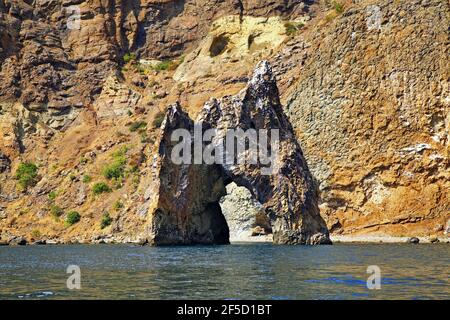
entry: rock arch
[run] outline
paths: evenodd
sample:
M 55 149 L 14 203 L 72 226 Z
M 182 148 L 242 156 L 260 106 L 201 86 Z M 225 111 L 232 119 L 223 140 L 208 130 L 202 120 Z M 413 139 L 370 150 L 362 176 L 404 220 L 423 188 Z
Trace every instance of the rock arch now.
M 257 65 L 252 78 L 245 89 L 235 96 L 226 96 L 219 100 L 213 99 L 207 102 L 195 122 L 176 104 L 169 107 L 161 129 L 158 154 L 155 165 L 157 181 L 157 195 L 152 206 L 148 231 L 150 235 L 150 243 L 155 245 L 228 243 L 229 230 L 220 208 L 219 201 L 226 193 L 225 186 L 230 181 L 247 188 L 258 202 L 262 204 L 272 227 L 274 243 L 281 244 L 331 244 L 326 224 L 319 214 L 318 203 L 318 193 L 302 152 L 295 138 L 292 127 L 283 111 L 274 75 L 268 62 L 262 61 Z M 182 128 L 194 135 L 194 124 L 201 124 L 203 130 L 214 128 L 218 133 L 212 140 L 212 144 L 222 143 L 227 130 L 239 128 L 243 130 L 252 129 L 256 130 L 279 129 L 279 150 L 274 173 L 269 175 L 263 174 L 263 166 L 259 164 L 189 164 L 175 165 L 171 158 L 172 151 L 177 142 L 171 142 L 171 135 L 174 130 Z

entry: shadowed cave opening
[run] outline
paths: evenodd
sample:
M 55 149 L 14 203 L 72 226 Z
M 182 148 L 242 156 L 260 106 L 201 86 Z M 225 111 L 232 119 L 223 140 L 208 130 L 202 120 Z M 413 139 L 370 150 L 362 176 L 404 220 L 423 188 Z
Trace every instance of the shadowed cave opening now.
M 215 57 L 221 54 L 225 51 L 227 47 L 229 42 L 229 38 L 223 35 L 218 35 L 220 36 L 215 37 L 212 42 L 209 51 L 210 51 L 210 55 L 211 57 Z

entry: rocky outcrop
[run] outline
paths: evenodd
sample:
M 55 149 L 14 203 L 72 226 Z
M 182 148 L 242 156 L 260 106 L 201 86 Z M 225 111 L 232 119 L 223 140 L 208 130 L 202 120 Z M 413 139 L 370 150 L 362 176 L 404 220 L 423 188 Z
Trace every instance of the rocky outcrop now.
M 344 7 L 333 6 L 334 1 L 246 0 L 147 0 L 34 1 L 0 0 L 0 233 L 13 236 L 25 236 L 30 243 L 33 231 L 62 242 L 110 239 L 143 243 L 148 235 L 159 230 L 159 243 L 227 242 L 222 216 L 228 221 L 230 233 L 248 230 L 254 221 L 254 208 L 237 212 L 241 202 L 260 203 L 278 242 L 314 242 L 312 234 L 325 234 L 315 206 L 310 203 L 318 201 L 321 214 L 333 235 L 417 237 L 449 237 L 449 159 L 448 20 L 449 4 L 440 0 L 386 1 L 341 1 Z M 281 175 L 265 176 L 252 166 L 218 167 L 213 170 L 188 167 L 178 171 L 162 160 L 156 146 L 163 110 L 179 100 L 188 116 L 177 106 L 172 121 L 191 123 L 201 113 L 198 121 L 223 133 L 225 128 L 270 127 L 286 120 L 277 110 L 281 108 L 269 80 L 264 80 L 266 91 L 255 93 L 255 82 L 244 90 L 255 64 L 264 59 L 270 61 L 287 115 L 303 151 L 304 159 L 295 142 L 286 137 L 281 149 L 283 169 Z M 38 165 L 41 183 L 25 192 L 18 190 L 14 172 L 23 161 Z M 64 212 L 77 211 L 84 217 L 72 228 L 65 228 L 63 218 L 56 222 L 50 212 L 51 206 L 59 206 Z M 116 164 L 119 150 L 125 150 L 116 179 L 105 177 L 104 170 Z M 210 196 L 200 199 L 200 191 L 175 201 L 175 194 L 186 194 L 186 189 L 180 189 L 186 182 Z M 243 193 L 220 198 L 233 180 Z M 163 223 L 152 229 L 150 221 L 159 205 Z M 94 185 L 106 183 L 111 191 L 93 196 Z M 110 227 L 98 229 L 104 212 L 114 220 Z M 167 238 L 163 225 L 176 225 L 174 237 Z M 227 203 L 231 205 L 220 214 L 217 205 Z M 167 124 L 165 140 L 176 126 Z M 294 169 L 304 167 L 305 158 L 311 172 Z M 319 195 L 315 194 L 311 175 L 318 185 Z M 169 181 L 172 185 L 159 185 L 160 181 Z M 209 101 L 212 96 L 225 98 Z
M 205 35 L 210 30 L 211 22 L 228 15 L 239 16 L 268 17 L 273 16 L 296 17 L 304 13 L 308 8 L 308 1 L 276 1 L 254 0 L 228 0 L 224 1 L 212 0 L 191 0 L 179 1 L 167 0 L 165 1 L 141 1 L 141 11 L 138 19 L 139 23 L 139 31 L 137 43 L 139 52 L 144 56 L 149 56 L 157 58 L 167 58 L 182 54 L 187 49 L 192 49 Z
M 259 133 L 263 130 L 268 131 L 272 141 L 276 130 L 279 135 L 276 150 L 272 143 L 268 150 L 275 156 L 272 164 L 272 171 L 267 173 L 262 161 L 252 162 L 251 157 L 255 155 L 247 148 L 235 154 L 231 162 L 221 160 L 221 153 L 213 164 L 174 164 L 171 155 L 176 144 L 170 140 L 174 129 L 185 129 L 194 134 L 194 123 L 181 109 L 179 105 L 171 106 L 162 127 L 159 146 L 159 158 L 157 162 L 159 186 L 154 207 L 151 211 L 151 220 L 150 232 L 153 244 L 202 243 L 223 243 L 229 232 L 218 201 L 225 193 L 225 185 L 232 181 L 247 188 L 258 202 L 262 204 L 273 231 L 274 243 L 283 244 L 317 244 L 330 243 L 327 229 L 323 220 L 319 215 L 317 191 L 301 150 L 295 139 L 291 125 L 283 112 L 275 79 L 268 61 L 262 61 L 256 68 L 254 74 L 247 87 L 239 95 L 225 97 L 220 100 L 214 99 L 206 103 L 196 122 L 204 133 L 208 129 L 215 129 L 216 133 L 211 139 L 211 145 L 217 148 L 223 146 L 230 130 L 240 129 L 244 131 L 253 130 Z M 189 149 L 194 148 L 195 141 L 190 141 Z
M 172 132 L 177 129 L 185 129 L 194 135 L 194 123 L 178 104 L 170 106 L 161 129 L 157 166 L 156 206 L 151 213 L 151 224 L 149 229 L 150 237 L 150 243 L 154 245 L 197 244 L 225 244 L 229 243 L 229 231 L 218 201 L 225 193 L 225 186 L 219 166 L 195 165 L 184 164 L 180 165 L 173 164 L 172 151 L 175 144 L 171 139 Z
M 134 111 L 133 107 L 137 106 L 141 98 L 141 95 L 131 89 L 125 84 L 121 83 L 119 77 L 116 75 L 107 78 L 105 82 L 101 93 L 96 100 L 94 104 L 94 109 L 98 119 L 115 118 L 126 115 L 130 112 Z
M 226 16 L 215 21 L 212 25 L 210 31 L 199 44 L 196 49 L 191 52 L 185 57 L 184 61 L 177 69 L 174 75 L 174 79 L 182 82 L 193 81 L 203 78 L 208 75 L 223 75 L 225 69 L 243 69 L 248 65 L 254 66 L 258 61 L 258 57 L 265 56 L 270 52 L 274 51 L 284 42 L 287 37 L 284 22 L 281 17 L 262 17 L 236 16 Z

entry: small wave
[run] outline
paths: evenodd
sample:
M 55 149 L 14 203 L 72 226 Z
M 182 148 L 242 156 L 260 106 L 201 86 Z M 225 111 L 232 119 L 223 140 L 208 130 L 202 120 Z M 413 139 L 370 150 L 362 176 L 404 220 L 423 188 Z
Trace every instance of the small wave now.
M 56 295 L 54 294 L 56 293 L 49 291 L 41 291 L 39 292 L 29 293 L 18 295 L 17 294 L 17 298 L 22 299 L 27 299 L 40 298 L 44 298 L 52 296 Z

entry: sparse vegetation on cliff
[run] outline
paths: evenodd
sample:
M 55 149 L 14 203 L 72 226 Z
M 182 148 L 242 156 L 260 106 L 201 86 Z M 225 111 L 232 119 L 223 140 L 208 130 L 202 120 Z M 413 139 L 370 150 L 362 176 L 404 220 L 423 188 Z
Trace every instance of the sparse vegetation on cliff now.
M 34 163 L 26 162 L 25 163 L 21 163 L 18 168 L 16 174 L 16 178 L 18 181 L 19 186 L 23 189 L 26 189 L 35 185 L 38 181 L 38 167 Z
M 103 214 L 100 225 L 101 229 L 103 229 L 111 225 L 112 221 L 112 219 L 109 214 L 107 212 Z
M 122 201 L 118 200 L 114 203 L 113 209 L 114 207 L 114 211 L 115 209 L 116 211 L 121 209 L 124 208 L 124 205 Z
M 57 196 L 57 192 L 56 191 L 52 191 L 48 194 L 48 198 L 50 202 L 56 201 L 55 200 Z
M 154 128 L 160 128 L 162 123 L 163 122 L 165 117 L 165 113 L 160 111 L 155 115 L 155 117 L 152 123 L 152 124 Z
M 90 183 L 92 181 L 92 177 L 88 175 L 84 175 L 82 179 L 82 182 L 88 184 L 86 183 Z
M 175 61 L 170 60 L 166 60 L 152 66 L 152 69 L 156 71 L 168 71 L 175 70 L 177 67 L 179 63 Z
M 135 235 L 143 231 L 143 220 L 151 218 L 151 213 L 144 215 L 147 197 L 158 194 L 157 160 L 160 130 L 168 105 L 178 100 L 194 121 L 206 101 L 214 97 L 225 102 L 244 88 L 253 66 L 265 58 L 271 62 L 278 86 L 281 100 L 319 188 L 322 202 L 320 208 L 332 233 L 346 233 L 355 230 L 410 236 L 431 233 L 442 235 L 447 226 L 448 183 L 446 166 L 449 162 L 447 118 L 442 100 L 446 95 L 445 53 L 448 25 L 441 11 L 448 8 L 441 0 L 377 1 L 324 0 L 311 2 L 275 0 L 261 5 L 248 4 L 242 16 L 237 15 L 231 0 L 215 3 L 206 1 L 211 14 L 203 14 L 204 7 L 193 3 L 177 13 L 176 17 L 151 14 L 153 7 L 144 4 L 126 12 L 110 3 L 96 1 L 82 4 L 91 14 L 83 18 L 83 26 L 96 32 L 60 32 L 52 27 L 52 21 L 63 21 L 61 3 L 49 6 L 36 1 L 15 1 L 15 11 L 0 5 L 4 41 L 0 43 L 0 86 L 0 128 L 0 229 L 3 235 L 16 234 L 29 236 L 33 228 L 39 228 L 48 238 L 76 237 L 90 239 L 98 230 L 101 216 L 107 209 L 112 215 L 126 210 L 128 218 L 120 220 L 121 232 Z M 83 223 L 66 234 L 61 226 L 72 208 L 81 211 Z M 104 25 L 115 24 L 117 34 L 126 35 L 130 42 L 113 41 Z M 42 14 L 38 24 L 25 22 L 30 8 Z M 145 34 L 145 24 L 162 37 L 157 41 Z M 131 148 L 124 155 L 114 156 L 117 147 L 127 144 Z M 37 43 L 46 63 L 36 59 L 36 47 L 26 44 Z M 427 145 L 426 149 L 415 152 L 415 145 Z M 117 199 L 121 199 L 126 209 L 118 209 Z M 181 31 L 178 18 L 188 27 Z M 68 46 L 53 46 L 62 40 Z M 52 213 L 62 221 L 52 221 Z M 18 34 L 15 25 L 24 29 Z M 103 15 L 112 10 L 116 15 Z
M 289 36 L 294 36 L 302 27 L 303 29 L 304 24 L 300 22 L 286 22 L 285 24 L 286 34 Z
M 75 224 L 79 222 L 81 218 L 81 215 L 76 211 L 72 211 L 67 214 L 66 220 L 65 222 L 67 226 L 70 226 Z
M 333 1 L 332 4 L 333 7 L 336 12 L 340 14 L 341 13 L 343 13 L 344 9 L 344 5 L 342 3 L 335 1 Z
M 125 63 L 129 63 L 131 61 L 135 61 L 136 59 L 136 54 L 134 53 L 127 53 L 123 56 L 123 60 Z
M 103 182 L 98 182 L 100 183 L 95 183 L 93 187 L 92 186 L 92 191 L 94 195 L 99 195 L 104 193 L 108 193 L 112 191 L 110 187 L 105 183 Z
M 59 206 L 54 204 L 50 206 L 50 212 L 52 216 L 56 219 L 58 219 L 60 217 L 64 214 L 64 210 Z
M 113 161 L 103 169 L 102 174 L 103 174 L 105 178 L 110 179 L 108 180 L 114 179 L 119 180 L 117 179 L 123 178 L 125 170 L 126 164 L 127 164 L 126 153 L 129 149 L 127 147 L 123 147 L 114 153 L 112 157 Z
M 40 231 L 36 229 L 34 229 L 33 231 L 32 229 L 31 236 L 35 239 L 37 239 L 41 237 L 42 235 Z
M 131 132 L 135 132 L 146 128 L 147 127 L 147 123 L 144 121 L 135 121 L 137 122 L 133 122 L 129 127 L 129 129 Z

